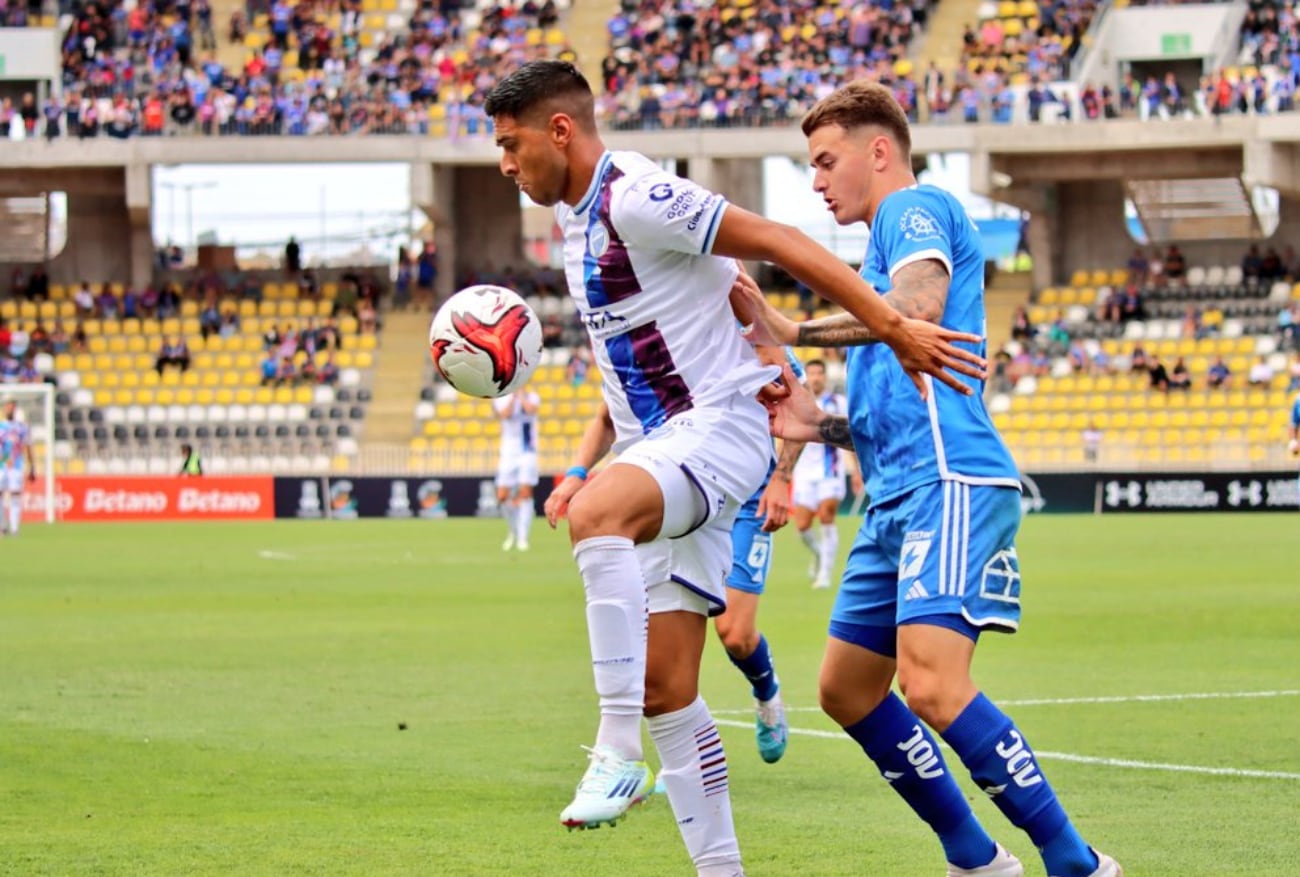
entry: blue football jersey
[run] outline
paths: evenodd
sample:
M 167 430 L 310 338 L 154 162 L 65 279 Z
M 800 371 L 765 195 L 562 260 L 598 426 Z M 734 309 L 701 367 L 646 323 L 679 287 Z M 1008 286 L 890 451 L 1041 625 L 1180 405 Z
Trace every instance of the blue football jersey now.
M 1300 394 L 1298 394 L 1293 403 L 1291 415 L 1291 424 L 1293 428 L 1300 428 Z
M 945 479 L 975 485 L 1020 486 L 1018 470 L 983 404 L 983 381 L 958 376 L 976 391 L 968 397 L 926 377 L 930 393 L 924 401 L 889 347 L 882 343 L 850 348 L 847 357 L 847 391 L 850 402 L 850 426 L 856 451 L 864 469 L 866 488 L 874 505 L 926 484 Z M 948 268 L 951 279 L 942 326 L 982 336 L 986 334 L 983 280 L 984 258 L 978 231 L 958 200 L 940 188 L 924 185 L 893 192 L 882 201 L 873 220 L 861 274 L 881 295 L 892 289 L 892 276 L 907 265 L 930 258 L 941 262 Z M 981 343 L 977 352 L 986 355 L 985 344 Z

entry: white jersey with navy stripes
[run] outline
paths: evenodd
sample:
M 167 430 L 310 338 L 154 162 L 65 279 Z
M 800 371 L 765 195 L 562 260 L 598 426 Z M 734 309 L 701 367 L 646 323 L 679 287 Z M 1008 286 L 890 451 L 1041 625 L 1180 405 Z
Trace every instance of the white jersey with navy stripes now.
M 509 415 L 501 419 L 500 456 L 503 460 L 511 459 L 523 454 L 536 453 L 537 447 L 538 419 L 536 413 L 526 413 L 521 404 L 525 400 L 535 406 L 540 405 L 540 396 L 531 390 L 494 399 L 492 405 L 499 416 L 513 400 L 515 408 Z
M 557 221 L 563 233 L 566 279 L 580 317 L 589 332 L 616 434 L 615 450 L 621 451 L 677 414 L 722 404 L 739 393 L 750 395 L 775 376 L 775 369 L 764 367 L 739 332 L 727 298 L 738 268 L 732 260 L 711 255 L 714 239 L 727 203 L 722 197 L 667 172 L 641 154 L 607 151 L 601 158 L 588 191 L 576 206 L 557 205 Z

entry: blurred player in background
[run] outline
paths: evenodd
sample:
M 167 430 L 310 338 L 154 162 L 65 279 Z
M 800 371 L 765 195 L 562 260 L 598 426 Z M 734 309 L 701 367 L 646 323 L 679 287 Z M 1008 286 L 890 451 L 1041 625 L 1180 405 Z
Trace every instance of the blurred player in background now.
M 496 484 L 498 504 L 507 526 L 507 536 L 501 548 L 506 551 L 515 548 L 520 551 L 529 551 L 529 534 L 535 511 L 533 495 L 538 479 L 538 459 L 537 448 L 539 395 L 525 386 L 509 395 L 492 400 L 494 413 L 501 425 L 499 460 Z
M 1300 456 L 1300 393 L 1297 394 L 1291 406 L 1289 452 L 1294 456 Z M 1300 478 L 1297 479 L 1297 496 L 1300 500 Z
M 728 300 L 737 272 L 734 258 L 772 261 L 885 334 L 919 387 L 922 372 L 964 388 L 946 368 L 982 375 L 983 361 L 949 342 L 973 337 L 899 317 L 850 269 L 798 231 L 730 206 L 723 198 L 671 174 L 640 154 L 607 151 L 597 130 L 591 87 L 571 63 L 533 60 L 498 83 L 485 102 L 501 152 L 500 169 L 535 203 L 555 207 L 564 242 L 566 281 L 592 343 L 614 429 L 617 458 L 574 498 L 568 509 L 570 537 L 585 589 L 588 630 L 601 717 L 587 770 L 560 822 L 571 827 L 594 827 L 616 820 L 650 792 L 654 778 L 642 759 L 641 722 L 643 713 L 662 763 L 662 778 L 684 842 L 699 876 L 728 877 L 744 874 L 731 811 L 725 754 L 715 723 L 697 688 L 707 618 L 723 608 L 722 582 L 732 561 L 731 528 L 739 508 L 760 487 L 772 461 L 766 414 L 754 395 L 775 377 L 738 334 Z M 654 542 L 653 558 L 635 546 Z
M 970 381 L 972 393 L 961 395 L 932 383 L 924 399 L 913 393 L 898 362 L 855 318 L 842 315 L 795 325 L 755 294 L 749 297 L 766 340 L 803 345 L 854 345 L 847 358 L 848 416 L 825 414 L 806 390 L 792 383 L 791 394 L 772 411 L 775 434 L 856 449 L 865 468 L 871 504 L 850 554 L 832 615 L 819 686 L 822 707 L 862 748 L 891 786 L 939 836 L 952 877 L 1022 877 L 1021 861 L 993 841 L 974 815 L 927 726 L 938 732 L 1009 821 L 1028 834 L 1051 877 L 1121 877 L 1119 864 L 1090 847 L 1072 825 L 1020 728 L 975 686 L 969 671 L 978 639 L 984 631 L 1015 632 L 1020 621 L 1020 571 L 1014 542 L 1021 516 L 1019 473 L 982 403 L 982 381 Z M 866 221 L 871 231 L 862 274 L 900 313 L 981 333 L 985 330 L 983 245 L 959 200 L 936 187 L 918 185 L 912 170 L 908 121 L 888 88 L 858 80 L 819 101 L 804 119 L 816 189 L 840 225 Z M 906 702 L 889 690 L 896 674 Z
M 3 516 L 0 520 L 0 531 L 7 535 L 17 536 L 21 527 L 25 482 L 35 480 L 36 474 L 30 443 L 30 430 L 14 400 L 5 401 L 0 412 L 0 486 L 3 496 Z
M 840 504 L 845 496 L 845 470 L 848 469 L 854 482 L 854 495 L 861 491 L 861 480 L 855 459 L 851 453 L 828 445 L 813 443 L 804 448 L 793 470 L 793 518 L 801 539 L 813 554 L 810 577 L 814 589 L 829 589 L 839 546 L 836 520 Z M 820 360 L 809 360 L 805 366 L 805 384 L 821 409 L 829 414 L 847 414 L 847 402 L 844 395 L 826 390 L 826 364 Z M 813 533 L 812 526 L 814 519 L 819 522 L 819 532 Z

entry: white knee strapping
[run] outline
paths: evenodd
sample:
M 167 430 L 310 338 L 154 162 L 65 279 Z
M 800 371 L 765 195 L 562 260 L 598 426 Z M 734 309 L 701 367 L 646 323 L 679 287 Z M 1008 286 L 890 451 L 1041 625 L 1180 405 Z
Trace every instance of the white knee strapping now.
M 574 551 L 584 583 L 587 601 L 586 612 L 596 691 L 600 699 L 602 713 L 641 716 L 644 704 L 647 628 L 647 592 L 632 540 L 622 537 L 594 537 L 579 542 Z

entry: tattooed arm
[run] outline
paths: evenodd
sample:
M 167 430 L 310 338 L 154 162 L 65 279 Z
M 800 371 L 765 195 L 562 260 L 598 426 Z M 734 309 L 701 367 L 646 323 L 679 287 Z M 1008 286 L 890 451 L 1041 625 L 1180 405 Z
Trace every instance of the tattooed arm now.
M 854 449 L 847 416 L 829 415 L 818 424 L 818 431 L 819 439 L 822 443 L 850 450 Z
M 893 289 L 884 296 L 885 301 L 905 317 L 937 323 L 944 311 L 950 282 L 948 271 L 940 260 L 924 259 L 902 267 L 893 277 Z M 845 313 L 798 324 L 797 345 L 805 346 L 840 347 L 875 343 L 880 340 L 869 329 L 850 314 Z

